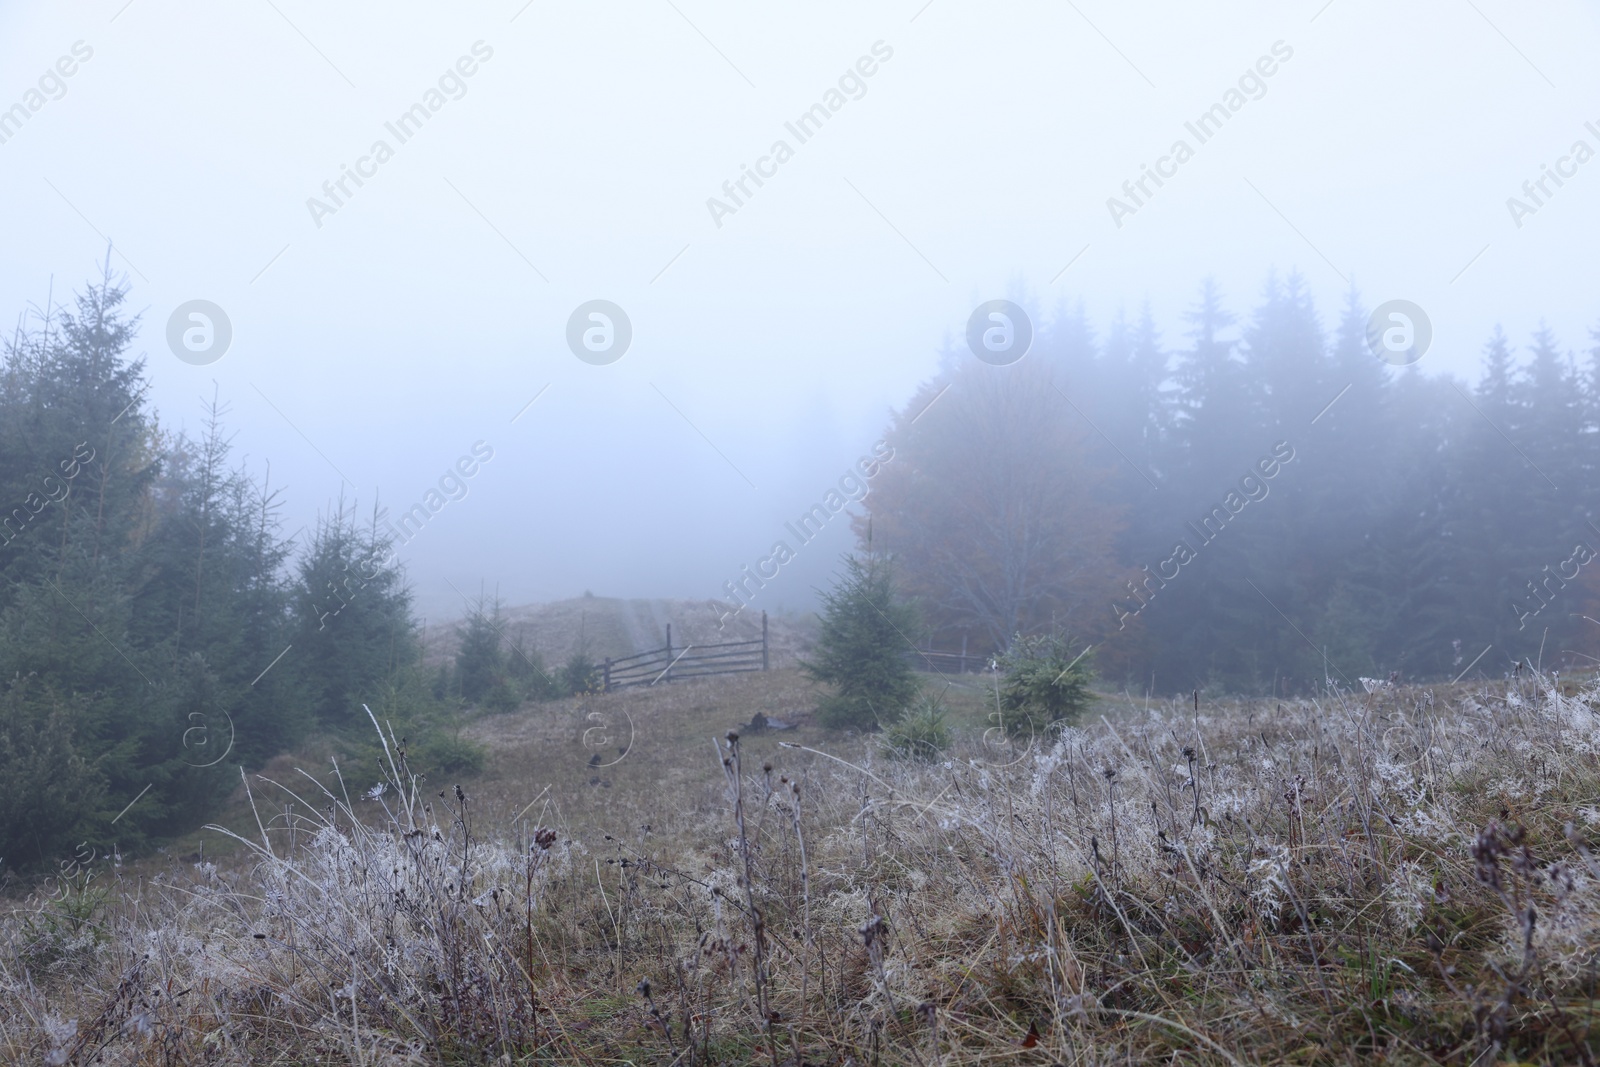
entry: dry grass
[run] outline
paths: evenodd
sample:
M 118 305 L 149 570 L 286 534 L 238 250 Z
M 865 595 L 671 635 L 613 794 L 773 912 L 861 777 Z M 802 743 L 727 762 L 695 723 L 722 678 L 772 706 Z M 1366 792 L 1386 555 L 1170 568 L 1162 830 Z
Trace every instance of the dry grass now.
M 1600 911 L 1600 690 L 1531 675 L 1510 683 L 1336 694 L 1316 701 L 1120 707 L 1027 752 L 985 746 L 976 692 L 952 701 L 965 738 L 946 763 L 884 761 L 870 740 L 809 732 L 724 739 L 725 731 L 755 710 L 784 711 L 808 698 L 795 674 L 777 673 L 630 693 L 475 725 L 497 754 L 488 775 L 464 790 L 414 780 L 397 751 L 382 796 L 361 797 L 373 783 L 251 782 L 260 821 L 221 865 L 119 868 L 29 898 L 0 927 L 0 1060 L 59 1063 L 573 1063 L 966 1064 L 1489 1062 L 1592 1063 Z M 633 750 L 597 775 L 578 727 L 611 726 L 624 709 L 634 722 Z

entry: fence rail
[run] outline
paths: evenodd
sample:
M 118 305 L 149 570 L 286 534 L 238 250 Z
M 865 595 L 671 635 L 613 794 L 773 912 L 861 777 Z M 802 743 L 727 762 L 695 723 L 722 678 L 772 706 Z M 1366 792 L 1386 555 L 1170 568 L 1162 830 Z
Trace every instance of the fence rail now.
M 979 673 L 988 670 L 992 659 L 989 655 L 947 652 L 916 649 L 909 649 L 904 653 L 916 670 L 945 674 Z
M 726 674 L 769 670 L 768 615 L 763 611 L 761 618 L 761 636 L 751 640 L 703 645 L 690 644 L 680 649 L 674 649 L 670 623 L 666 628 L 666 646 L 616 659 L 606 658 L 601 666 L 603 690 L 608 692 L 619 688 Z

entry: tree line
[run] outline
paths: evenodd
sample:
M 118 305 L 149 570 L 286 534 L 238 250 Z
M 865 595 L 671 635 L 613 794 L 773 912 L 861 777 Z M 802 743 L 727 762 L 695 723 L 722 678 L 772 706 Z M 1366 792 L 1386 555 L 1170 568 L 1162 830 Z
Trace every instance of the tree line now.
M 506 643 L 494 606 L 479 603 L 469 612 L 458 662 L 427 668 L 409 588 L 377 508 L 365 516 L 341 498 L 308 529 L 284 532 L 281 491 L 233 457 L 224 405 L 212 400 L 197 436 L 171 430 L 145 405 L 145 363 L 130 355 L 140 321 L 126 306 L 128 287 L 108 270 L 64 307 L 48 302 L 20 319 L 0 359 L 0 877 L 87 849 L 134 851 L 202 823 L 240 782 L 239 772 L 319 737 L 352 776 L 373 775 L 372 729 L 363 705 L 410 745 L 411 765 L 438 775 L 472 768 L 483 754 L 459 738 L 460 708 L 476 703 L 502 707 L 572 691 L 563 678 L 582 678 L 578 665 L 547 673 L 535 651 Z
M 1099 336 L 1079 306 L 1062 300 L 1047 317 L 1033 304 L 1036 338 L 1024 360 L 995 367 L 954 346 L 892 422 L 886 438 L 897 454 L 868 495 L 856 532 L 888 555 L 920 604 L 935 647 L 1003 652 L 1021 635 L 1055 632 L 1089 645 L 1102 678 L 1131 690 L 1291 693 L 1393 674 L 1419 680 L 1512 670 L 1519 661 L 1571 669 L 1600 663 L 1600 568 L 1590 565 L 1600 544 L 1592 509 L 1600 440 L 1600 331 L 1585 352 L 1571 352 L 1542 326 L 1521 352 L 1498 328 L 1485 342 L 1477 384 L 1376 358 L 1366 344 L 1368 312 L 1353 289 L 1327 329 L 1302 278 L 1269 278 L 1252 313 L 1236 317 L 1212 282 L 1201 287 L 1179 344 L 1164 343 L 1148 306 L 1132 321 L 1121 315 Z

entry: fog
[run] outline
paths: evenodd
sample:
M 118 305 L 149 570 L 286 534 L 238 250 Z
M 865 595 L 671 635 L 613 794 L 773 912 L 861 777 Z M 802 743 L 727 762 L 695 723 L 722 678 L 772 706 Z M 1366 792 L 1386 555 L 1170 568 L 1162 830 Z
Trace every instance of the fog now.
M 982 301 L 1008 296 L 1045 309 L 1080 301 L 1098 329 L 1147 301 L 1170 349 L 1205 277 L 1244 315 L 1270 272 L 1301 271 L 1328 323 L 1353 284 L 1368 306 L 1403 298 L 1426 310 L 1434 335 L 1420 369 L 1474 378 L 1483 343 L 1498 323 L 1520 344 L 1543 320 L 1567 346 L 1584 343 L 1596 316 L 1592 244 L 1600 219 L 1600 164 L 1588 160 L 1521 215 L 1507 205 L 1598 126 L 1595 8 L 1580 4 L 1303 2 L 1196 5 L 816 3 L 780 9 L 703 2 L 320 5 L 284 0 L 204 7 L 150 0 L 10 5 L 0 11 L 0 110 L 22 103 L 0 143 L 0 191 L 9 207 L 0 282 L 9 314 L 70 296 L 106 256 L 130 281 L 154 408 L 167 428 L 195 431 L 215 387 L 239 454 L 286 489 L 285 530 L 307 529 L 340 498 L 405 511 L 475 449 L 492 453 L 401 551 L 422 615 L 453 618 L 481 587 L 514 604 L 578 595 L 712 598 L 872 449 Z M 853 541 L 840 519 L 785 566 L 758 607 L 808 607 Z M 622 358 L 600 366 L 577 358 L 566 339 L 573 310 L 597 298 L 623 308 L 633 332 Z M 193 299 L 220 306 L 233 332 L 223 357 L 200 366 L 178 359 L 164 337 L 170 316 Z M 1186 128 L 1233 89 L 1245 102 L 1202 142 Z M 820 101 L 829 116 L 798 138 L 790 126 Z M 1134 195 L 1146 166 L 1169 175 Z M 1161 164 L 1181 138 L 1193 157 Z M 427 119 L 392 127 L 419 102 Z

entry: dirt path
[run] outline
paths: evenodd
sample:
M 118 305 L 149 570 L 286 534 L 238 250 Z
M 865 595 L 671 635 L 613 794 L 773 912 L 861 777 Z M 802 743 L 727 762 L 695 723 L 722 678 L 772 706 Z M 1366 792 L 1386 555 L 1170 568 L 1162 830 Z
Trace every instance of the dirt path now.
M 632 599 L 621 603 L 621 620 L 635 652 L 642 652 L 662 647 L 665 643 L 665 628 L 668 621 L 660 601 Z

